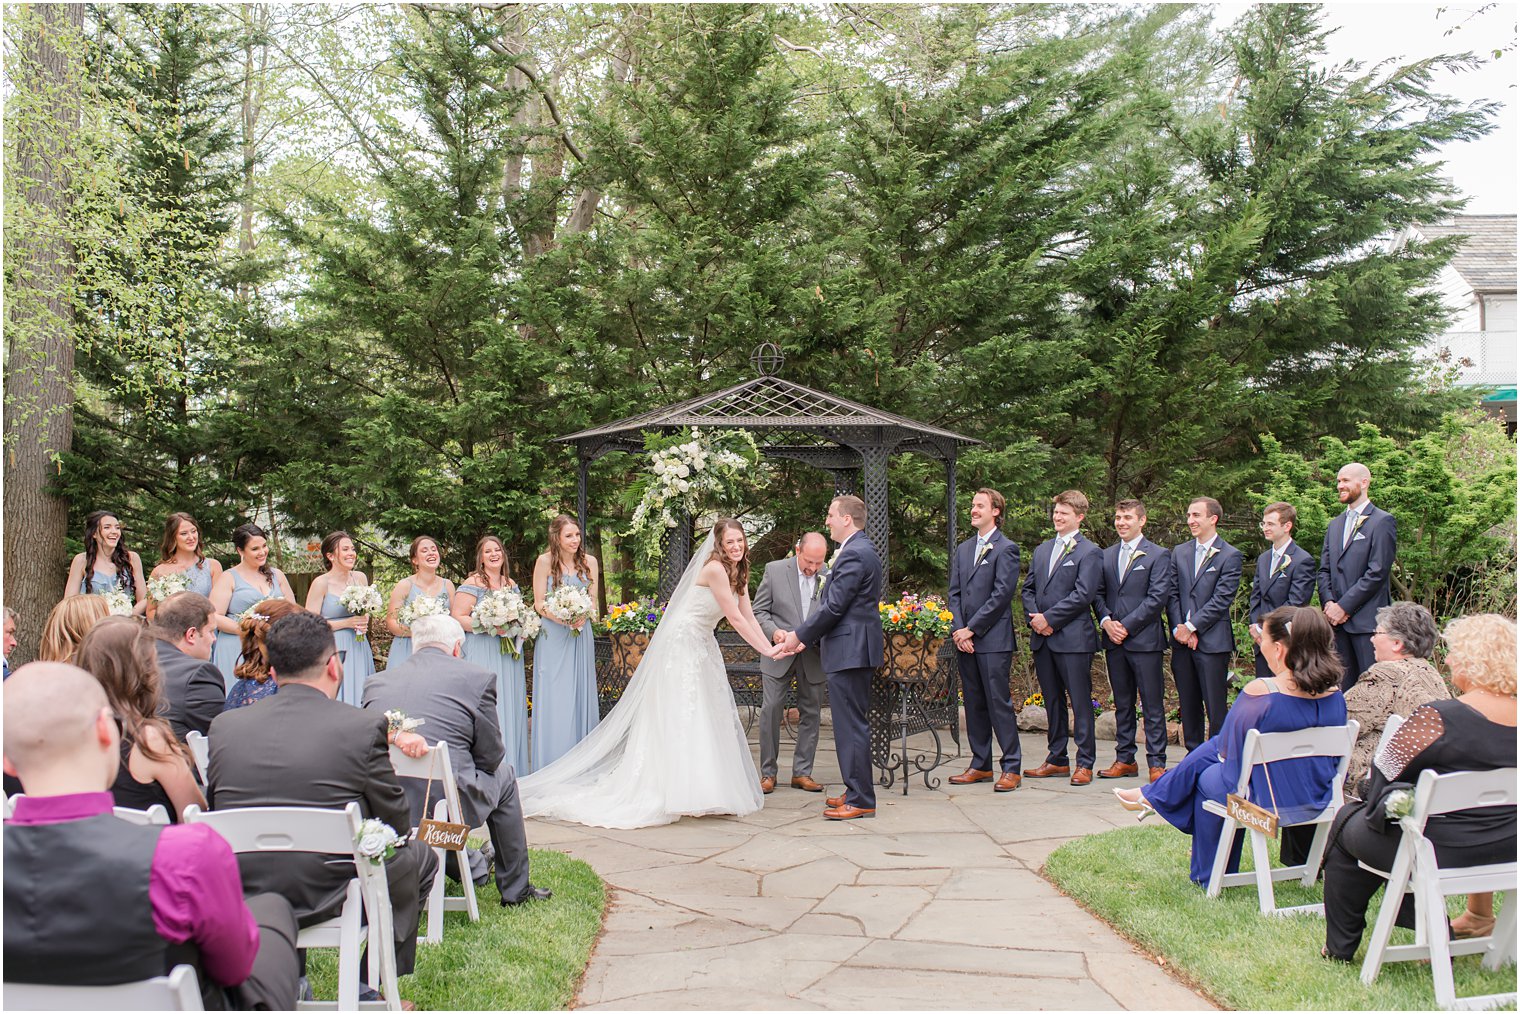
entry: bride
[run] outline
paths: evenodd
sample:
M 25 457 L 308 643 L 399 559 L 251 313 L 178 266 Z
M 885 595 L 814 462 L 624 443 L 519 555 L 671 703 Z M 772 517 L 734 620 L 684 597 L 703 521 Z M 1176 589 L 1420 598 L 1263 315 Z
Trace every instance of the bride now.
M 746 535 L 737 520 L 720 518 L 699 549 L 670 598 L 667 609 L 619 703 L 587 737 L 553 763 L 518 780 L 524 815 L 548 817 L 608 828 L 636 828 L 673 822 L 683 816 L 753 813 L 761 808 L 763 797 L 744 728 L 740 722 L 713 630 L 722 617 L 764 657 L 777 658 L 787 654 L 767 640 L 754 616 L 748 593 L 749 562 Z

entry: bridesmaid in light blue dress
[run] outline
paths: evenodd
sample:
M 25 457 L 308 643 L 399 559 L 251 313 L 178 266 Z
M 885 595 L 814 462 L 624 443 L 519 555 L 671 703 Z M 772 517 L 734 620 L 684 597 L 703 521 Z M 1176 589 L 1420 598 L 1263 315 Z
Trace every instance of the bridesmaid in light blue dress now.
M 579 635 L 544 612 L 543 604 L 554 588 L 564 583 L 587 589 L 594 604 L 598 578 L 598 562 L 584 553 L 580 528 L 574 519 L 562 514 L 550 523 L 549 548 L 537 558 L 534 570 L 535 608 L 543 618 L 543 630 L 534 647 L 531 762 L 533 770 L 541 769 L 569 750 L 597 725 L 599 718 L 594 653 L 594 639 L 589 620 L 582 622 Z
M 197 522 L 188 514 L 180 511 L 169 515 L 166 521 L 160 546 L 160 562 L 148 577 L 152 580 L 180 572 L 187 577 L 189 590 L 209 598 L 216 580 L 222 573 L 220 562 L 206 558 L 201 548 L 201 540 Z M 150 620 L 155 616 L 157 603 L 149 598 L 147 613 Z
M 85 550 L 73 558 L 63 595 L 92 594 L 102 595 L 115 590 L 124 590 L 135 604 L 135 612 L 141 613 L 145 608 L 146 585 L 139 554 L 126 548 L 122 524 L 111 511 L 93 511 L 86 517 Z
M 213 585 L 211 600 L 216 612 L 213 616 L 218 632 L 211 660 L 223 674 L 229 694 L 235 678 L 234 670 L 242 653 L 241 632 L 238 617 L 249 608 L 266 599 L 282 598 L 293 603 L 294 597 L 284 573 L 267 565 L 269 548 L 266 533 L 255 524 L 245 524 L 233 531 L 232 540 L 240 558 L 239 563 L 224 572 Z
M 528 726 L 526 700 L 525 667 L 521 645 L 515 645 L 517 654 L 504 650 L 503 639 L 494 635 L 471 632 L 472 624 L 471 613 L 480 597 L 489 591 L 518 588 L 517 584 L 508 576 L 510 569 L 504 545 L 495 535 L 486 535 L 477 544 L 474 569 L 459 587 L 453 599 L 453 614 L 466 631 L 462 654 L 463 658 L 496 674 L 497 716 L 507 758 L 519 777 L 529 772 Z
M 323 540 L 320 550 L 326 571 L 315 578 L 308 592 L 306 608 L 328 620 L 334 634 L 335 644 L 343 659 L 344 677 L 339 696 L 341 702 L 361 706 L 365 681 L 375 673 L 370 641 L 358 635 L 368 629 L 369 617 L 352 615 L 341 603 L 342 593 L 350 586 L 367 586 L 368 582 L 364 574 L 355 570 L 357 551 L 353 538 L 346 531 L 334 531 Z
M 400 622 L 399 614 L 402 607 L 420 598 L 429 597 L 439 599 L 442 614 L 448 614 L 454 590 L 452 583 L 438 575 L 441 554 L 435 539 L 427 536 L 419 536 L 411 543 L 410 558 L 414 575 L 397 583 L 390 596 L 386 624 L 393 636 L 387 659 L 386 670 L 392 669 L 412 655 L 412 644 L 409 627 Z

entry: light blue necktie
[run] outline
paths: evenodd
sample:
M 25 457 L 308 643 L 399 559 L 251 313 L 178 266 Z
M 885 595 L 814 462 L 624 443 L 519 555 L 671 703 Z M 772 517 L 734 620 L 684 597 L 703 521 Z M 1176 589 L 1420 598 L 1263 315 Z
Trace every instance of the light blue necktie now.
M 1121 543 L 1120 562 L 1120 575 L 1121 579 L 1127 575 L 1131 563 L 1133 550 L 1129 543 Z
M 1064 537 L 1058 537 L 1052 551 L 1050 564 L 1047 575 L 1048 578 L 1060 564 L 1067 543 Z
M 1274 550 L 1269 570 L 1269 579 L 1276 574 L 1277 570 L 1282 558 L 1282 551 Z
M 1355 524 L 1360 513 L 1357 509 L 1347 510 L 1343 531 L 1343 549 L 1348 546 L 1355 528 Z
M 1201 570 L 1207 548 L 1201 543 L 1197 543 L 1195 550 L 1195 578 Z

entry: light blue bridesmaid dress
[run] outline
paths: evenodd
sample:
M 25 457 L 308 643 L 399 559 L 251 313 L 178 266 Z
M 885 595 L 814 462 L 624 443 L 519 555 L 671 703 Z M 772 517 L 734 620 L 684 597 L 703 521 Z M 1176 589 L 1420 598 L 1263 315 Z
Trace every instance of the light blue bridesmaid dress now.
M 188 581 L 188 590 L 209 597 L 213 584 L 209 560 L 202 560 L 183 571 Z
M 465 659 L 496 674 L 498 722 L 505 748 L 505 755 L 519 777 L 529 772 L 528 725 L 526 699 L 525 662 L 520 653 L 515 659 L 510 651 L 502 651 L 502 638 L 493 635 L 472 633 L 467 628 L 462 654 Z M 478 600 L 487 591 L 483 588 L 469 583 L 460 585 L 457 591 Z
M 533 770 L 539 770 L 568 751 L 594 728 L 599 720 L 594 654 L 594 635 L 588 620 L 578 636 L 569 628 L 546 618 L 534 648 L 531 762 Z M 563 578 L 563 583 L 585 588 L 589 584 L 573 572 Z M 547 590 L 552 593 L 554 586 L 552 578 Z
M 335 647 L 343 654 L 344 677 L 340 690 L 339 700 L 357 706 L 361 706 L 365 682 L 375 671 L 372 651 L 368 639 L 360 639 L 352 629 L 334 630 Z M 324 595 L 321 607 L 321 615 L 328 620 L 349 618 L 354 615 L 341 605 L 340 594 L 329 592 Z
M 81 585 L 81 594 L 103 595 L 122 588 L 119 573 L 107 574 L 98 570 L 91 572 L 87 586 L 82 580 Z
M 390 670 L 408 659 L 412 653 L 412 640 L 410 636 L 403 637 L 398 636 L 393 638 L 387 657 L 386 670 Z M 435 596 L 443 605 L 444 614 L 449 613 L 449 588 L 445 584 Z M 424 597 L 414 580 L 410 585 L 403 606 L 419 598 Z
M 266 593 L 243 579 L 235 570 L 230 571 L 233 582 L 233 592 L 224 615 L 235 620 L 250 607 L 266 599 L 283 598 L 278 579 L 281 572 L 276 569 L 272 572 L 277 576 L 271 582 L 271 589 Z M 242 655 L 240 635 L 218 630 L 211 661 L 221 671 L 229 695 L 236 680 L 234 670 Z

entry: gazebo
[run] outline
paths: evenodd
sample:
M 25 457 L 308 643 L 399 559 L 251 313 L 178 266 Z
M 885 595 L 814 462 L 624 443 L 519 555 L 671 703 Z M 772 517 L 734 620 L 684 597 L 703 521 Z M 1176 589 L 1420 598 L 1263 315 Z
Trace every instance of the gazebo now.
M 943 463 L 947 484 L 947 547 L 952 554 L 956 543 L 956 462 L 959 451 L 981 441 L 776 377 L 783 358 L 774 343 L 758 346 L 751 360 L 758 374 L 753 380 L 557 439 L 575 446 L 579 461 L 577 493 L 578 520 L 583 532 L 587 526 L 589 466 L 601 456 L 616 452 L 642 453 L 644 432 L 671 433 L 691 426 L 751 431 L 764 457 L 797 460 L 831 473 L 836 494 L 856 493 L 867 505 L 867 533 L 877 547 L 889 577 L 888 460 L 893 453 L 916 453 Z M 689 560 L 692 545 L 689 524 L 679 524 L 669 535 L 661 572 L 660 597 L 667 597 Z

